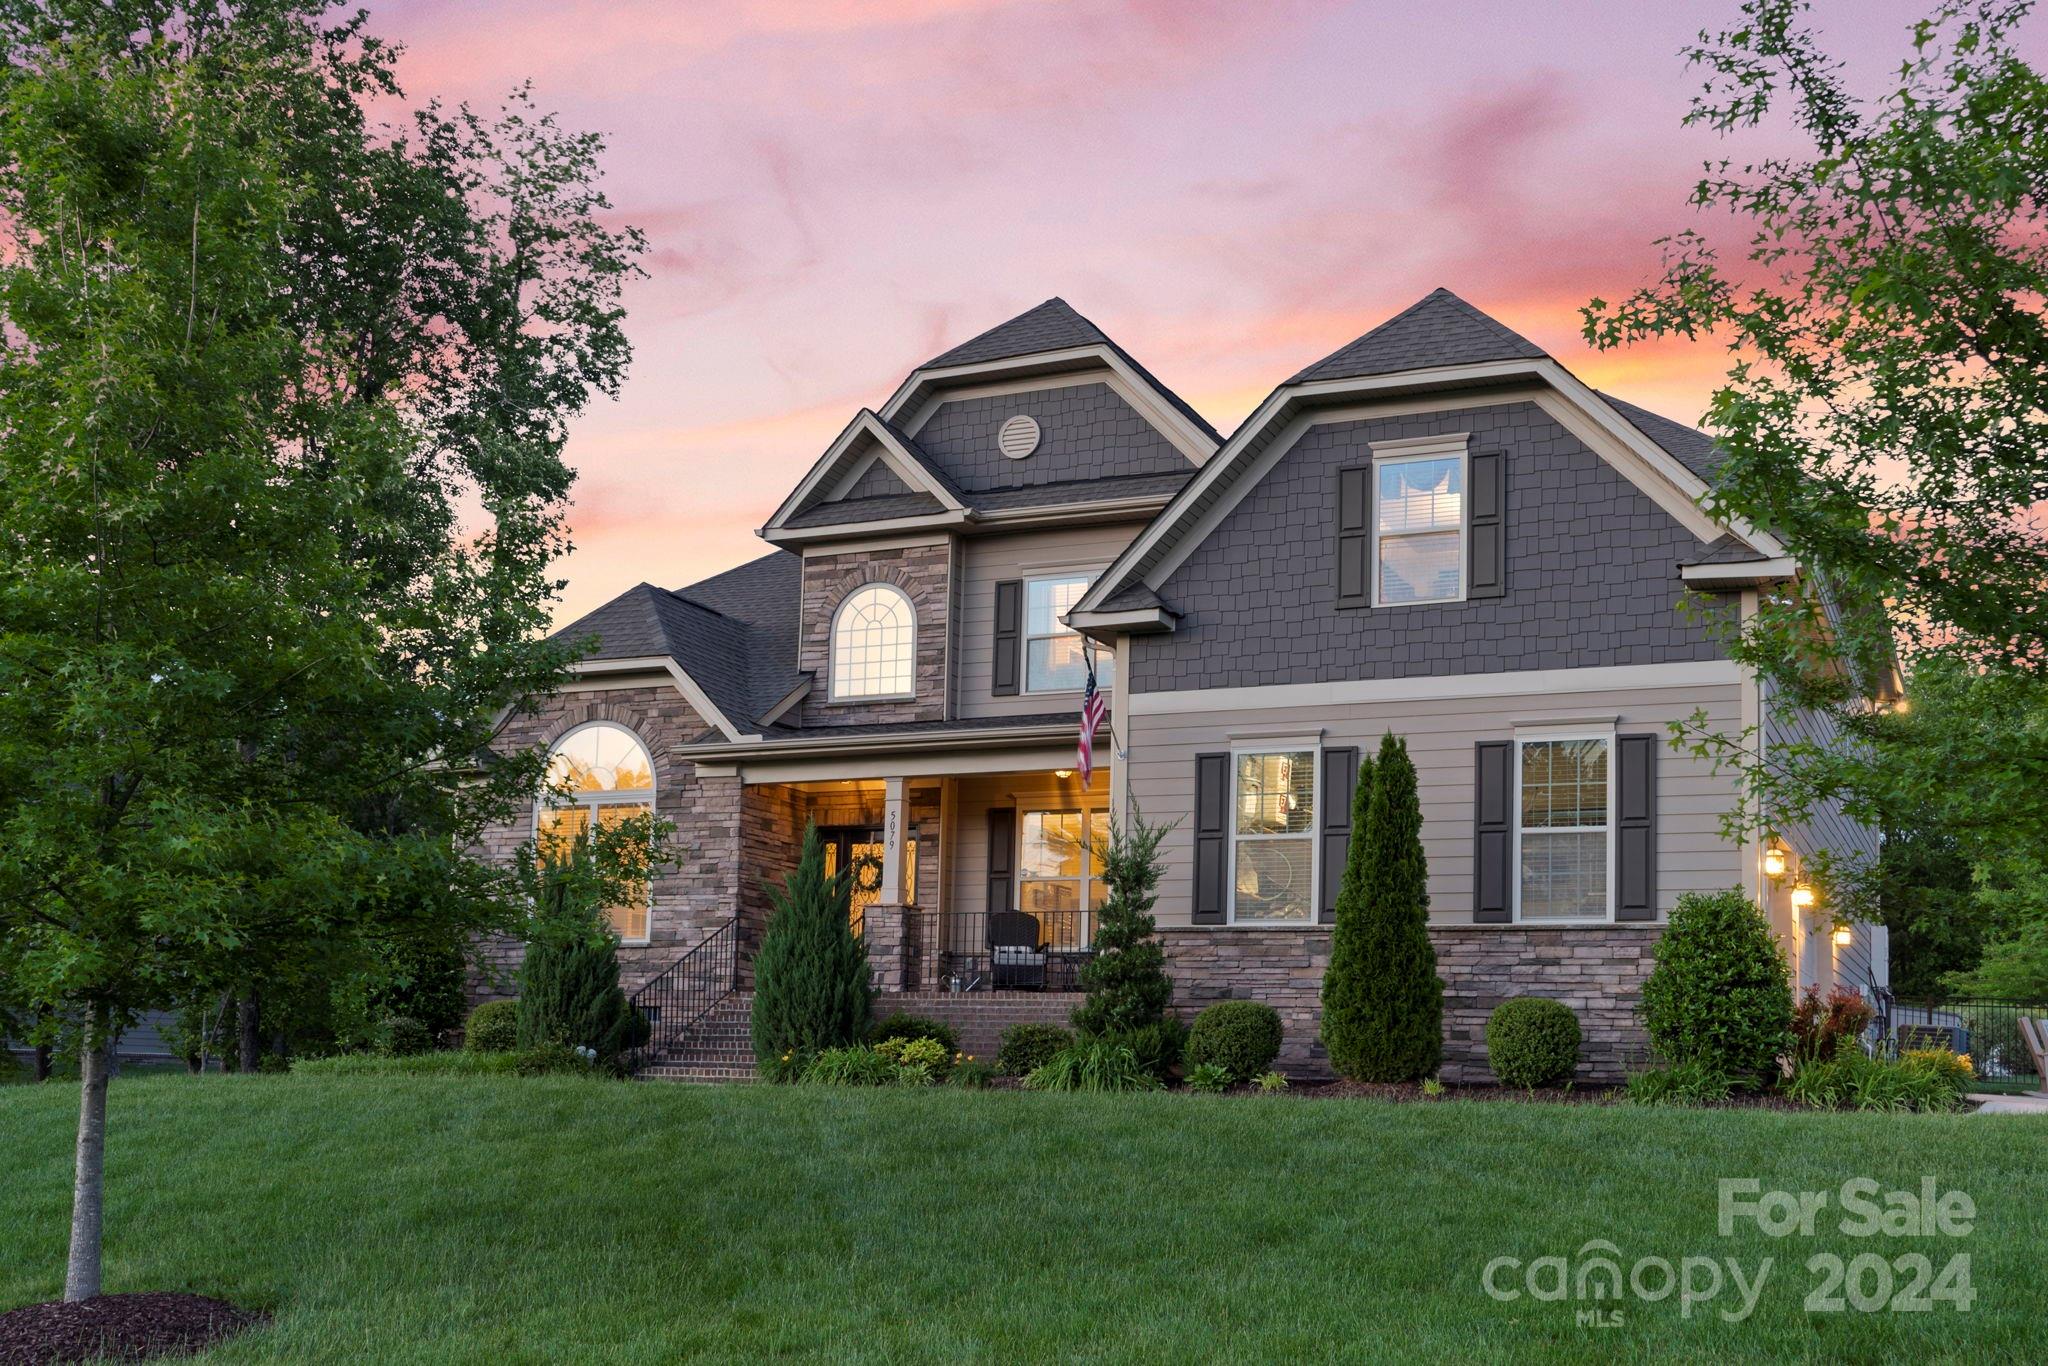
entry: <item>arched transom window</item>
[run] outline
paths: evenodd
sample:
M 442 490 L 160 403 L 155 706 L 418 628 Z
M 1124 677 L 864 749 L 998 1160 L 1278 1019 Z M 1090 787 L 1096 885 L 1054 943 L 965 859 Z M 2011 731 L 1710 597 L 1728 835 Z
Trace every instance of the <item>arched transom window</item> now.
M 612 828 L 635 816 L 652 813 L 655 795 L 653 770 L 648 750 L 630 730 L 608 721 L 577 727 L 558 740 L 550 755 L 546 787 L 536 812 L 536 838 L 542 849 L 587 837 L 594 828 Z M 623 942 L 645 943 L 649 933 L 649 894 L 643 881 L 631 903 L 607 908 L 606 915 Z
M 835 699 L 905 697 L 914 694 L 915 616 L 911 602 L 901 590 L 887 583 L 869 583 L 850 594 L 840 606 L 833 626 L 831 660 L 832 695 Z

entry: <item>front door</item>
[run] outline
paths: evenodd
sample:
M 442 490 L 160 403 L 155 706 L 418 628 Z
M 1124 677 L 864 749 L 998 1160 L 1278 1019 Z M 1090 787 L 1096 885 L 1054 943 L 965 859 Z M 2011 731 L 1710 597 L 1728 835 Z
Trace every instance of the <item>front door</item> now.
M 884 852 L 883 833 L 879 827 L 827 827 L 819 830 L 824 846 L 826 875 L 832 876 L 842 869 L 853 869 L 848 915 L 856 933 L 860 932 L 865 908 L 878 900 Z M 916 840 L 905 840 L 904 853 L 903 896 L 906 903 L 916 900 Z

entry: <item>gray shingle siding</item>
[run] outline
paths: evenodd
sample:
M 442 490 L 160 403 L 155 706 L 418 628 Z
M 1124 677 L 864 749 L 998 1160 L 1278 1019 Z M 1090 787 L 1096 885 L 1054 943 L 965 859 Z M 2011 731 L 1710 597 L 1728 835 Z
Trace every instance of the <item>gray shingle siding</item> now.
M 854 483 L 842 496 L 843 501 L 907 494 L 915 492 L 899 478 L 887 464 L 878 459 Z
M 1136 692 L 1705 660 L 1722 656 L 1706 625 L 1680 612 L 1679 564 L 1704 550 L 1690 532 L 1531 402 L 1311 427 L 1162 586 L 1160 597 L 1183 617 L 1175 634 L 1134 638 L 1131 685 Z M 1508 457 L 1508 576 L 1505 596 L 1448 605 L 1340 610 L 1335 605 L 1334 471 L 1370 458 L 1371 441 L 1469 431 L 1473 450 L 1502 450 Z
M 970 495 L 1022 489 L 1069 481 L 1145 475 L 1185 475 L 1194 469 L 1186 457 L 1105 383 L 1091 383 L 1012 394 L 954 400 L 941 405 L 915 434 L 925 457 Z M 1006 420 L 1021 413 L 1035 418 L 1041 429 L 1040 446 L 1026 459 L 1010 460 L 997 449 L 997 432 Z

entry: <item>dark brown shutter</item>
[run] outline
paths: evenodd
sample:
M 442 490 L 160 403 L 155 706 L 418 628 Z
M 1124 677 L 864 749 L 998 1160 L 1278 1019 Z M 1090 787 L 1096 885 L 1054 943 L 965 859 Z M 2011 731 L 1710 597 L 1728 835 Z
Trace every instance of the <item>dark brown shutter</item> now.
M 1499 453 L 1477 453 L 1470 457 L 1472 512 L 1470 529 L 1468 598 L 1500 597 L 1504 594 L 1506 553 L 1505 490 L 1505 457 Z
M 999 696 L 1017 695 L 1021 689 L 1023 586 L 1022 580 L 1006 580 L 995 583 L 992 677 L 992 693 Z
M 1370 606 L 1371 564 L 1371 534 L 1370 529 L 1372 468 L 1367 466 L 1341 469 L 1337 472 L 1336 517 L 1337 604 L 1340 608 Z
M 1012 910 L 1015 864 L 1014 859 L 1016 812 L 1011 808 L 1000 808 L 987 811 L 988 826 L 987 910 L 991 915 Z
M 1227 918 L 1226 888 L 1229 835 L 1231 755 L 1224 753 L 1196 755 L 1196 782 L 1194 820 L 1195 858 L 1192 922 L 1199 925 L 1224 924 Z
M 1355 747 L 1322 750 L 1321 812 L 1319 846 L 1320 869 L 1319 916 L 1322 923 L 1333 923 L 1352 834 L 1351 817 L 1353 799 L 1360 766 L 1360 750 Z
M 1512 796 L 1512 741 L 1493 741 L 1476 743 L 1474 879 L 1473 920 L 1478 923 L 1507 923 L 1512 919 L 1511 882 L 1513 801 Z
M 1655 735 L 1623 735 L 1616 738 L 1617 786 L 1616 919 L 1622 921 L 1653 921 L 1656 913 L 1655 765 L 1659 737 Z

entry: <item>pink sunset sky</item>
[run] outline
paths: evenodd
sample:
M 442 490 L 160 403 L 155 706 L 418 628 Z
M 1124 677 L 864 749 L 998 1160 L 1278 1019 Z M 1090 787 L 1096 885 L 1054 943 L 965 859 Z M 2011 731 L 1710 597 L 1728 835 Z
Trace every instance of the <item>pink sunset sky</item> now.
M 1725 222 L 1699 224 L 1684 199 L 1705 157 L 1766 150 L 1679 126 L 1697 82 L 1676 54 L 1698 30 L 1734 19 L 1735 1 L 1316 3 L 1311 0 L 882 0 L 858 5 L 809 0 L 394 0 L 372 6 L 376 31 L 405 43 L 408 93 L 490 105 L 522 78 L 569 123 L 607 136 L 606 186 L 623 219 L 645 229 L 653 247 L 627 299 L 636 360 L 619 401 L 598 403 L 576 426 L 568 454 L 579 471 L 563 622 L 643 580 L 674 587 L 763 553 L 754 532 L 857 408 L 882 403 L 906 371 L 940 350 L 1056 294 L 1096 322 L 1227 434 L 1277 382 L 1442 284 L 1543 345 L 1586 380 L 1684 421 L 1696 419 L 1725 360 L 1715 347 L 1664 345 L 1596 356 L 1579 340 L 1577 308 L 1596 293 L 1612 299 L 1653 276 L 1659 235 L 1694 224 L 1736 248 Z M 1812 16 L 1856 77 L 1878 81 L 1907 53 L 1907 30 L 1933 0 L 1821 0 Z

